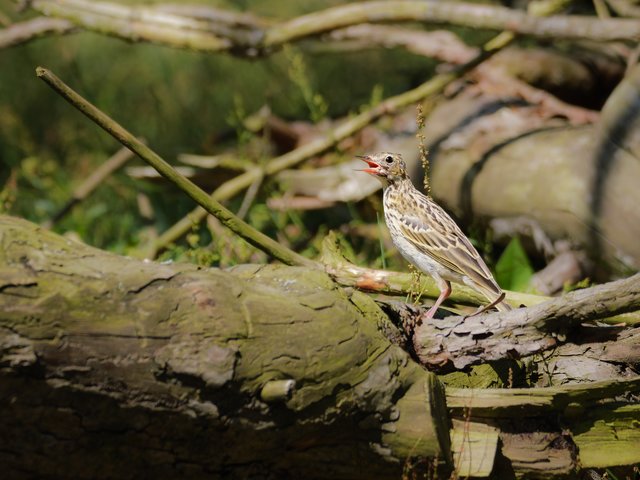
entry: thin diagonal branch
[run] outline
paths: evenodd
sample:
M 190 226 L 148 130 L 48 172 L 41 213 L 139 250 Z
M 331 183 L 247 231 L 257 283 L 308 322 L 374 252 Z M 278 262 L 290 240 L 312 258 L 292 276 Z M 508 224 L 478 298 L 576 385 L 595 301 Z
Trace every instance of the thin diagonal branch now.
M 189 180 L 180 174 L 156 153 L 107 115 L 85 99 L 47 69 L 38 66 L 36 70 L 38 76 L 70 103 L 124 145 L 134 152 L 166 178 L 181 189 L 208 212 L 215 216 L 226 226 L 242 238 L 253 245 L 289 265 L 302 265 L 310 267 L 316 267 L 317 263 L 298 254 L 285 247 L 269 237 L 258 231 L 245 222 L 241 220 L 217 201 L 213 199 Z

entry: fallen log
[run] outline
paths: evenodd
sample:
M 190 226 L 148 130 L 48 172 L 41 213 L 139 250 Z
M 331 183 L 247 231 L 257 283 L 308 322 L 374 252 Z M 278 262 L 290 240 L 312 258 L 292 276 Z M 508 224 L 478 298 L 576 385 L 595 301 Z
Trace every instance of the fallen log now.
M 436 375 L 422 367 L 392 340 L 403 335 L 373 299 L 356 289 L 342 288 L 318 268 L 243 264 L 227 271 L 186 265 L 145 262 L 110 254 L 61 237 L 25 221 L 0 216 L 0 454 L 5 478 L 48 477 L 101 478 L 134 478 L 153 475 L 158 478 L 242 477 L 317 478 L 398 478 L 404 471 L 485 476 L 509 466 L 512 475 L 569 476 L 581 467 L 623 465 L 640 461 L 631 444 L 639 442 L 637 397 L 640 387 L 637 377 L 569 387 L 518 389 L 445 389 Z M 603 443 L 610 451 L 606 458 L 596 453 Z

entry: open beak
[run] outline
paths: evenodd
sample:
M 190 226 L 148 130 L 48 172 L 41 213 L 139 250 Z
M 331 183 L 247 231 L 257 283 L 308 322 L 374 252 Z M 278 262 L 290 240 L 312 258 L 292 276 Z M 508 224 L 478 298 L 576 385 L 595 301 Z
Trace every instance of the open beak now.
M 369 168 L 358 170 L 360 171 L 368 173 L 373 175 L 377 175 L 380 171 L 380 165 L 372 160 L 370 156 L 355 156 L 358 158 L 366 163 L 367 163 Z

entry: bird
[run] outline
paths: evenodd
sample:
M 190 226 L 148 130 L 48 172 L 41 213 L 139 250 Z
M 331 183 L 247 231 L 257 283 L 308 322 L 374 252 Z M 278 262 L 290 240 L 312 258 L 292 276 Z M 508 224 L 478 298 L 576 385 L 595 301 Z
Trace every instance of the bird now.
M 393 243 L 403 257 L 421 271 L 431 276 L 435 281 L 440 293 L 435 303 L 423 317 L 431 320 L 441 304 L 451 295 L 451 282 L 466 285 L 482 294 L 491 302 L 471 315 L 476 315 L 494 307 L 501 311 L 508 311 L 512 308 L 504 301 L 505 293 L 498 285 L 485 262 L 456 223 L 441 206 L 415 188 L 406 171 L 406 164 L 399 153 L 381 152 L 373 155 L 356 156 L 368 164 L 368 168 L 360 170 L 376 177 L 383 184 L 383 205 L 385 221 L 390 232 Z

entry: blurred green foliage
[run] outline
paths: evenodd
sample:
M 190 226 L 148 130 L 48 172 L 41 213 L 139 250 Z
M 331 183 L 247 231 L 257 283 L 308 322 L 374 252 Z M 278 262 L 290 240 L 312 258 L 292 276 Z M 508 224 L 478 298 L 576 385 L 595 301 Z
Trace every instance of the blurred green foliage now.
M 502 288 L 510 290 L 521 291 L 528 291 L 531 278 L 534 273 L 531 263 L 524 248 L 518 237 L 514 236 L 511 240 L 496 263 L 496 280 Z
M 135 134 L 145 138 L 149 145 L 172 164 L 179 153 L 214 154 L 252 142 L 239 126 L 243 118 L 266 104 L 277 115 L 289 120 L 319 121 L 326 116 L 333 118 L 347 115 L 382 95 L 397 94 L 425 80 L 433 71 L 433 62 L 395 49 L 325 54 L 306 52 L 303 43 L 263 59 L 249 60 L 222 54 L 204 54 L 147 44 L 133 44 L 92 33 L 81 33 L 62 37 L 49 37 L 15 48 L 0 50 L 0 166 L 0 209 L 39 223 L 51 218 L 71 196 L 74 188 L 119 148 L 118 144 L 38 80 L 33 72 L 38 64 L 49 68 L 79 92 Z M 147 241 L 148 222 L 138 212 L 137 198 L 140 192 L 150 197 L 154 212 L 153 228 L 161 233 L 193 208 L 192 202 L 169 185 L 135 181 L 122 172 L 117 172 L 54 227 L 58 232 L 75 232 L 88 244 L 120 252 L 129 252 Z M 323 223 L 327 216 L 316 212 L 263 215 L 270 188 L 264 186 L 247 217 L 263 230 L 279 235 L 291 224 L 301 237 L 290 241 L 311 253 L 313 237 L 328 227 L 340 227 L 335 222 Z M 267 2 L 247 1 L 192 2 L 249 12 L 272 18 L 288 18 L 346 2 Z M 16 15 L 13 1 L 0 0 L 0 12 L 18 22 L 34 15 Z M 198 247 L 185 242 L 172 255 Z M 198 235 L 199 246 L 206 246 L 212 235 Z M 241 198 L 230 202 L 231 209 L 238 209 Z M 349 221 L 348 212 L 333 218 Z M 251 155 L 250 150 L 239 149 L 242 155 Z

